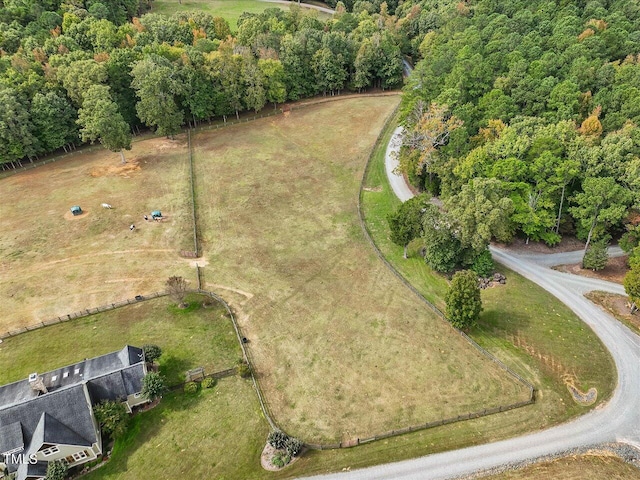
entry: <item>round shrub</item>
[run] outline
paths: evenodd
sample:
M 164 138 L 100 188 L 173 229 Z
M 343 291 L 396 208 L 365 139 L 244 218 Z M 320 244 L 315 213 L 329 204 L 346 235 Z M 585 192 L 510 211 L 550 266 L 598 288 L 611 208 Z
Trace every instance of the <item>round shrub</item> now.
M 470 269 L 475 272 L 478 276 L 483 277 L 488 277 L 492 275 L 494 271 L 494 264 L 490 250 L 484 250 L 483 252 L 476 256 Z
M 203 388 L 211 388 L 215 386 L 216 385 L 216 381 L 214 378 L 210 377 L 206 377 L 202 382 L 201 384 Z
M 187 382 L 184 386 L 184 392 L 188 394 L 194 394 L 198 392 L 199 386 L 197 382 Z
M 281 468 L 285 466 L 285 463 L 283 458 L 279 455 L 275 455 L 272 459 L 271 462 L 273 465 L 279 468 Z

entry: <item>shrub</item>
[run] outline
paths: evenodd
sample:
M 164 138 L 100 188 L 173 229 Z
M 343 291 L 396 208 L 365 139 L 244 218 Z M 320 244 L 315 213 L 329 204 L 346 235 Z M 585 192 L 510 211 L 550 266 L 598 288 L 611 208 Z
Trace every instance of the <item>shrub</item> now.
M 283 432 L 279 430 L 275 430 L 269 433 L 268 440 L 267 440 L 269 444 L 273 447 L 277 449 L 285 449 L 286 443 L 289 438 L 289 436 Z
M 288 455 L 293 456 L 297 456 L 301 452 L 303 445 L 302 441 L 296 438 L 288 437 L 285 443 L 285 448 Z
M 142 392 L 141 390 L 142 395 L 152 401 L 160 397 L 165 388 L 164 378 L 160 374 L 155 372 L 151 372 L 144 377 L 143 381 Z
M 208 389 L 208 388 L 212 388 L 217 384 L 216 379 L 215 379 L 211 377 L 205 377 L 201 384 L 203 386 L 201 387 Z
M 589 246 L 583 258 L 582 266 L 586 269 L 591 269 L 594 271 L 605 269 L 608 259 L 608 242 L 601 240 L 600 241 L 594 242 Z
M 272 458 L 271 462 L 273 465 L 279 468 L 281 468 L 285 466 L 285 464 L 284 460 L 281 455 L 276 455 Z
M 103 434 L 112 438 L 115 439 L 124 434 L 127 428 L 129 417 L 125 404 L 117 401 L 104 401 L 94 407 L 95 416 L 101 428 Z
M 475 272 L 478 276 L 483 277 L 488 277 L 492 275 L 494 271 L 494 264 L 491 253 L 488 249 L 483 251 L 483 252 L 476 256 L 471 266 L 471 270 Z
M 251 376 L 251 369 L 249 365 L 245 362 L 241 360 L 238 365 L 237 368 L 237 373 L 243 378 L 247 378 Z
M 482 308 L 482 304 L 480 290 L 475 272 L 468 270 L 464 270 L 456 273 L 453 277 L 449 288 L 445 296 L 446 306 L 446 314 L 448 319 L 455 328 L 462 329 L 467 329 L 474 325 L 478 319 Z
M 49 462 L 47 466 L 46 477 L 44 477 L 48 480 L 65 480 L 68 470 L 67 464 L 62 461 L 58 460 Z
M 145 356 L 145 360 L 149 363 L 152 363 L 159 358 L 162 354 L 162 349 L 157 345 L 151 344 L 147 344 L 142 347 Z
M 199 388 L 199 386 L 197 382 L 191 381 L 192 382 L 187 382 L 184 386 L 184 392 L 188 394 L 194 394 L 198 392 Z

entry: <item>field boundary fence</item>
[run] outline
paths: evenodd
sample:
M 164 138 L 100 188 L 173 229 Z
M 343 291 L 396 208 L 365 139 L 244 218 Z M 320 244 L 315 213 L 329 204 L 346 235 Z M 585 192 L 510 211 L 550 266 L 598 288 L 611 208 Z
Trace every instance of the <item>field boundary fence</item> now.
M 0 340 L 2 340 L 45 327 L 96 314 L 122 307 L 169 295 L 167 292 L 153 292 L 153 293 L 142 295 L 137 295 L 132 298 L 74 312 L 69 314 L 63 315 L 46 320 L 17 329 L 11 330 L 4 333 L 0 334 Z

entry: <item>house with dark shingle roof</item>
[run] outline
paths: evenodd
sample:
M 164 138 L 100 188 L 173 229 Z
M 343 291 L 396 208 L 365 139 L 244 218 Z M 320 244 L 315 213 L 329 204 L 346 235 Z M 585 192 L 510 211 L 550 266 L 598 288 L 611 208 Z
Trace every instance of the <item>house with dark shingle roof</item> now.
M 19 480 L 41 480 L 45 478 L 48 461 L 62 460 L 72 467 L 94 460 L 103 453 L 99 427 L 94 415 L 93 407 L 102 401 L 111 400 L 124 402 L 130 412 L 133 406 L 148 402 L 141 394 L 143 379 L 147 372 L 143 351 L 138 347 L 126 346 L 122 350 L 79 362 L 41 375 L 31 374 L 29 378 L 0 387 L 0 478 L 7 474 Z

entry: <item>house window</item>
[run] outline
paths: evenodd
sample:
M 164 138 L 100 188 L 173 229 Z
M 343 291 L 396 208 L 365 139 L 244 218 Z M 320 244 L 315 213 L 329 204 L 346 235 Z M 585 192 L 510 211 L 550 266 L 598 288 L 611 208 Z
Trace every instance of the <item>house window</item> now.
M 75 463 L 76 462 L 87 458 L 87 455 L 85 451 L 81 451 L 73 454 L 72 457 Z
M 59 450 L 58 446 L 55 446 L 55 445 L 40 451 L 45 456 L 49 456 L 59 452 Z

